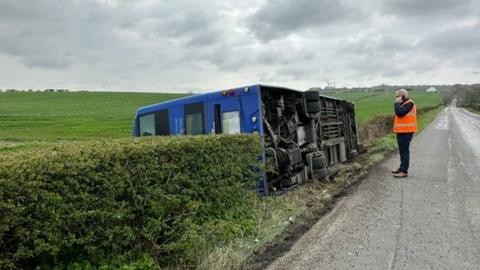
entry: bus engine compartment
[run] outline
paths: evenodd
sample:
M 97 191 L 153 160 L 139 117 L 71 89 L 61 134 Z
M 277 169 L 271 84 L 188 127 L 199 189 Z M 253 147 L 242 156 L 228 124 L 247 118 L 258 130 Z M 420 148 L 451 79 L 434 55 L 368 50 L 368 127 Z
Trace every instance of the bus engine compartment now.
M 355 118 L 354 104 L 347 101 L 320 95 L 318 91 L 309 91 L 303 92 L 286 89 L 263 87 L 261 89 L 261 103 L 264 133 L 264 138 L 266 165 L 266 171 L 268 182 L 268 190 L 274 192 L 312 180 L 321 180 L 327 178 L 328 168 L 352 158 L 358 153 L 358 142 Z

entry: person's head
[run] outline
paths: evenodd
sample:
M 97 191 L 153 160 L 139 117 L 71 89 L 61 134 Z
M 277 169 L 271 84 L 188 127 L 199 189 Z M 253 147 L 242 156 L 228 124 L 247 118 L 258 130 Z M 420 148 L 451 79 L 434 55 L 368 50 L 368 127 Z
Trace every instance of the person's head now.
M 404 100 L 408 98 L 408 91 L 405 89 L 398 89 L 397 91 L 396 89 L 395 96 L 397 97 L 401 97 L 403 101 Z

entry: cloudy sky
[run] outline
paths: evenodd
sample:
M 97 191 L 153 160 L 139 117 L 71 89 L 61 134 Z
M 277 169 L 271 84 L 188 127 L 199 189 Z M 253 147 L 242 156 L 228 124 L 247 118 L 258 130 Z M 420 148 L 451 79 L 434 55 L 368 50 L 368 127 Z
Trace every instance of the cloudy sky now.
M 160 1 L 100 0 L 0 0 L 0 88 L 42 89 L 47 88 L 163 92 L 208 91 L 258 83 L 280 85 L 300 89 L 331 84 L 338 86 L 365 86 L 381 84 L 420 84 L 469 83 L 480 82 L 480 0 L 374 0 L 365 1 L 345 0 L 245 0 L 241 1 L 191 0 Z

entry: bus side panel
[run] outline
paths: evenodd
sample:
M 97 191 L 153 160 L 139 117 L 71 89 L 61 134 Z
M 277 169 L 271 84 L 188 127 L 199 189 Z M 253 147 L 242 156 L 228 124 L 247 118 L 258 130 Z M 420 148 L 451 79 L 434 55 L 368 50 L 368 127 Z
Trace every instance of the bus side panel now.
M 222 113 L 234 111 L 240 111 L 241 129 L 241 133 L 254 134 L 258 134 L 261 138 L 261 146 L 260 144 L 261 153 L 258 161 L 263 164 L 265 163 L 265 159 L 263 139 L 263 126 L 261 108 L 260 90 L 258 86 L 250 86 L 247 93 L 244 87 L 235 89 L 235 95 L 231 95 L 223 96 L 218 93 L 210 95 L 207 107 L 208 109 L 207 115 L 208 117 L 208 122 L 207 126 L 211 133 L 215 132 L 215 118 L 214 108 L 216 104 L 220 104 L 220 109 Z M 268 189 L 265 171 L 261 169 L 257 169 L 259 180 L 257 186 L 257 191 L 263 195 L 268 195 Z
M 240 100 L 242 108 L 243 132 L 246 133 L 257 133 L 263 136 L 263 130 L 261 110 L 260 103 L 260 96 L 258 93 L 253 95 L 246 95 L 241 97 Z
M 238 111 L 241 113 L 242 109 L 240 105 L 240 97 L 236 96 L 230 96 L 226 97 L 222 97 L 209 100 L 206 105 L 206 133 L 215 133 L 214 105 L 220 105 L 220 112 L 223 113 L 227 112 Z M 241 120 L 241 129 L 243 126 L 243 119 L 239 119 Z M 243 128 L 242 131 L 243 133 Z
M 169 125 L 170 129 L 170 134 L 173 135 L 181 135 L 185 133 L 184 124 L 184 105 L 179 105 L 181 106 L 177 106 L 169 108 L 169 113 L 170 121 Z
M 139 128 L 138 117 L 135 117 L 135 118 L 132 124 L 132 136 L 134 137 L 138 137 L 139 135 Z
M 258 134 L 260 137 L 260 151 L 259 162 L 264 165 L 266 160 L 265 157 L 265 151 L 263 135 L 264 135 L 263 124 L 263 118 L 262 114 L 260 88 L 259 86 L 252 86 L 250 90 L 251 94 L 247 95 L 241 97 L 242 115 L 244 122 L 244 128 L 243 132 L 246 133 Z M 268 181 L 266 173 L 264 169 L 258 169 L 259 179 L 257 186 L 257 191 L 264 196 L 268 196 L 269 192 L 267 182 Z

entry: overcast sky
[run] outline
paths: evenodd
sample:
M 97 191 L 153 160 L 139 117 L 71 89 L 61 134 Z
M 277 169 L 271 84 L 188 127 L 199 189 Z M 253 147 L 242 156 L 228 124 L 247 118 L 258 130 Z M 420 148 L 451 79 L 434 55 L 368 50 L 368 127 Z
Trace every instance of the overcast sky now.
M 259 83 L 287 86 L 297 89 L 305 89 L 315 86 L 325 86 L 327 81 L 337 86 L 365 86 L 382 84 L 432 84 L 471 83 L 480 81 L 480 51 L 480 0 L 374 0 L 366 1 L 344 0 L 270 0 L 217 1 L 213 0 L 183 1 L 77 0 L 0 0 L 0 88 L 40 89 L 49 88 L 164 92 L 209 91 Z

